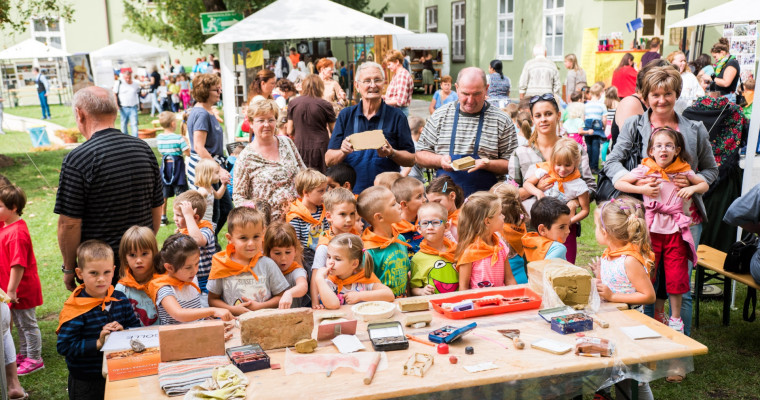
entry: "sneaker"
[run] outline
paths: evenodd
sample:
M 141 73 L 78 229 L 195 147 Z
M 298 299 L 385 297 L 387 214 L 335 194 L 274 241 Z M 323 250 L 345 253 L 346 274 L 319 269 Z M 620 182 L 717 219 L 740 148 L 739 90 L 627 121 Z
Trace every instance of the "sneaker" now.
M 30 358 L 26 358 L 23 364 L 18 368 L 17 373 L 20 376 L 24 376 L 30 374 L 39 370 L 44 369 L 44 365 L 43 360 L 35 360 Z
M 21 354 L 17 354 L 16 360 L 17 368 L 27 359 L 27 357 Z
M 660 322 L 665 325 L 668 325 L 669 321 L 669 317 L 665 314 L 664 310 L 656 310 L 655 313 L 654 319 L 659 322 Z
M 161 225 L 164 226 L 168 225 L 168 219 L 166 215 L 163 215 L 161 218 Z
M 684 332 L 684 324 L 681 318 L 675 318 L 671 317 L 668 322 L 668 326 L 672 329 L 682 333 Z

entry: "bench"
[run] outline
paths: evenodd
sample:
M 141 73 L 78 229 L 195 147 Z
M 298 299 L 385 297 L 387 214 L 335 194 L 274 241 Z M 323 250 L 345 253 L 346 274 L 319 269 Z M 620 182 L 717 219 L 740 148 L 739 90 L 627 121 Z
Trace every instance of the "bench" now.
M 696 268 L 696 290 L 695 301 L 696 299 L 694 326 L 699 327 L 699 311 L 703 285 L 707 280 L 714 279 L 723 282 L 723 305 L 722 318 L 724 326 L 728 326 L 730 321 L 730 304 L 731 300 L 730 291 L 732 281 L 736 281 L 754 289 L 760 290 L 760 285 L 758 285 L 750 274 L 739 274 L 728 272 L 723 269 L 726 256 L 726 253 L 705 245 L 699 245 L 697 251 L 698 260 Z

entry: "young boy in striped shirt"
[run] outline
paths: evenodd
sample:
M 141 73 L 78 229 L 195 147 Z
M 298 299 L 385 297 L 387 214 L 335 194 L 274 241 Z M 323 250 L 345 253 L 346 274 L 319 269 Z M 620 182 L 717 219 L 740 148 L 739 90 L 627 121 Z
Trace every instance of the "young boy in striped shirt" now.
M 163 129 L 163 133 L 159 134 L 156 141 L 158 150 L 162 156 L 161 172 L 164 185 L 163 192 L 164 201 L 162 209 L 161 225 L 168 225 L 168 220 L 166 215 L 167 207 L 167 199 L 180 194 L 188 189 L 186 177 L 185 165 L 183 155 L 188 156 L 190 153 L 190 149 L 186 139 L 182 136 L 176 133 L 177 123 L 176 116 L 173 112 L 165 111 L 159 114 L 159 123 Z
M 295 187 L 299 198 L 292 203 L 286 217 L 287 222 L 295 229 L 297 236 L 303 247 L 303 267 L 310 273 L 320 235 L 330 227 L 325 218 L 323 204 L 323 197 L 327 189 L 327 177 L 318 171 L 310 168 L 299 172 L 295 178 Z
M 59 319 L 57 346 L 58 353 L 64 356 L 69 371 L 68 384 L 69 399 L 103 399 L 106 382 L 102 375 L 103 356 L 100 351 L 109 333 L 127 328 L 140 327 L 140 322 L 136 317 L 129 302 L 123 293 L 115 290 L 111 283 L 115 268 L 113 251 L 109 245 L 99 240 L 88 240 L 81 244 L 77 250 L 77 263 L 76 274 L 84 283 L 76 288 L 64 304 Z

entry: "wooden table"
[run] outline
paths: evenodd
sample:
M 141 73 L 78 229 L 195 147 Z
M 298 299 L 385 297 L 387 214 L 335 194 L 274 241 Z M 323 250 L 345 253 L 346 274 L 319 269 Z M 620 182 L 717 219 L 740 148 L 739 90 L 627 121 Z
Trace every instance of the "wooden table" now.
M 429 332 L 445 325 L 463 326 L 472 322 L 478 322 L 478 328 L 450 346 L 450 354 L 438 355 L 433 347 L 411 341 L 408 350 L 387 352 L 388 368 L 377 372 L 371 385 L 364 385 L 362 381 L 363 374 L 347 368 L 336 369 L 329 378 L 322 374 L 301 374 L 285 375 L 285 349 L 267 351 L 273 363 L 280 363 L 284 369 L 255 371 L 246 374 L 249 379 L 248 398 L 267 399 L 294 399 L 298 398 L 333 399 L 351 398 L 372 399 L 399 397 L 488 385 L 517 382 L 544 377 L 583 376 L 592 371 L 610 370 L 617 360 L 629 365 L 645 365 L 655 369 L 658 362 L 706 354 L 707 347 L 638 312 L 631 310 L 620 311 L 615 304 L 606 303 L 597 315 L 611 324 L 609 329 L 602 329 L 597 325 L 585 335 L 607 338 L 617 344 L 616 358 L 593 358 L 576 356 L 572 352 L 562 355 L 556 355 L 530 348 L 530 342 L 543 338 L 574 344 L 576 335 L 561 335 L 552 331 L 549 324 L 542 320 L 535 310 L 461 320 L 449 320 L 432 310 L 433 321 L 430 327 L 417 329 L 405 328 L 405 332 L 426 339 Z M 137 379 L 107 382 L 105 399 L 125 399 L 166 398 L 158 383 L 158 377 L 154 375 Z M 435 362 L 424 378 L 402 375 L 403 365 L 409 356 L 415 352 L 434 354 Z M 633 341 L 622 333 L 619 328 L 643 324 L 660 333 L 663 338 Z M 523 350 L 516 350 L 511 341 L 498 334 L 496 329 L 518 328 L 527 347 Z M 469 373 L 462 366 L 492 361 L 500 368 L 477 373 Z M 357 328 L 357 335 L 371 352 L 365 323 L 360 321 Z M 316 354 L 338 353 L 336 349 L 328 340 L 319 344 Z M 475 355 L 464 355 L 465 346 L 474 346 Z M 450 364 L 449 355 L 456 355 L 459 359 L 458 365 Z M 239 345 L 239 335 L 228 342 L 228 346 Z M 393 318 L 401 320 L 403 315 L 397 311 Z M 350 315 L 350 306 L 345 306 L 341 309 Z M 443 297 L 447 295 L 436 295 L 429 298 Z

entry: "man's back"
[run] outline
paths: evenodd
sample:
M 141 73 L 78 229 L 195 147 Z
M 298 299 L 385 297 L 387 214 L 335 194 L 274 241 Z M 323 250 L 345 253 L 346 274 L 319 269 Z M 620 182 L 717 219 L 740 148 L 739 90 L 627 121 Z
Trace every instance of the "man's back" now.
M 521 75 L 519 89 L 520 93 L 529 98 L 536 95 L 540 95 L 546 93 L 550 93 L 559 94 L 559 72 L 556 65 L 551 61 L 544 57 L 538 57 L 530 60 L 525 64 Z

